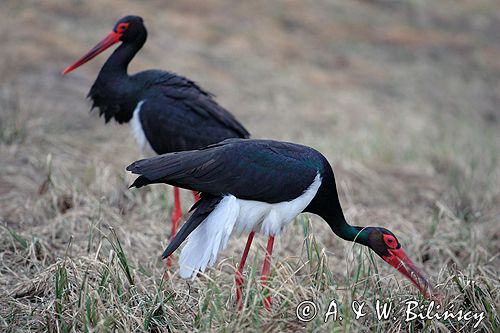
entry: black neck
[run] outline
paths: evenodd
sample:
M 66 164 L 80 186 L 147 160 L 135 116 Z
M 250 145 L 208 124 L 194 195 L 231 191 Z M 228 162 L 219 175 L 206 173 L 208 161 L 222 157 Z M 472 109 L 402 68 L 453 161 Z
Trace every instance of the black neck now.
M 143 82 L 139 80 L 134 80 L 132 76 L 128 76 L 127 69 L 130 62 L 135 55 L 145 43 L 147 34 L 145 33 L 140 37 L 131 42 L 123 42 L 113 53 L 108 59 L 101 70 L 89 93 L 89 97 L 93 100 L 93 107 L 99 107 L 101 114 L 105 115 L 106 122 L 113 118 L 120 123 L 127 122 L 132 118 L 133 112 L 139 100 L 140 93 L 143 88 Z
M 329 164 L 323 174 L 322 183 L 314 199 L 306 209 L 306 211 L 319 215 L 328 223 L 334 233 L 343 239 L 359 243 L 364 245 L 368 245 L 368 240 L 362 228 L 353 226 L 346 221 L 338 196 L 333 172 Z
M 140 37 L 131 42 L 123 42 L 112 54 L 107 60 L 101 70 L 101 74 L 107 74 L 111 73 L 115 75 L 127 75 L 127 70 L 129 64 L 133 58 L 142 47 L 146 41 L 147 37 L 147 33 L 145 31 Z

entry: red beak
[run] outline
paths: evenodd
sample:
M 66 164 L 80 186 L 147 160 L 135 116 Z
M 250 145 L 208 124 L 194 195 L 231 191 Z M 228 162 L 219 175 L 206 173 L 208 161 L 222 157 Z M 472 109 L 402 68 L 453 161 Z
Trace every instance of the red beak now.
M 87 53 L 81 58 L 73 64 L 68 67 L 63 71 L 63 76 L 80 66 L 84 64 L 108 48 L 116 43 L 120 41 L 122 34 L 112 31 L 106 37 Z
M 439 302 L 442 300 L 442 296 L 436 291 L 432 285 L 425 276 L 414 264 L 402 248 L 397 249 L 388 249 L 390 255 L 382 257 L 383 259 L 413 282 L 416 287 L 429 299 Z

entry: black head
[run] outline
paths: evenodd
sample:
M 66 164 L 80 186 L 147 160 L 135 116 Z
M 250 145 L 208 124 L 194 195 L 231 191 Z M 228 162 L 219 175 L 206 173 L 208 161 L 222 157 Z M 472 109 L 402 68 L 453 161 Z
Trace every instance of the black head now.
M 133 42 L 140 38 L 147 33 L 142 17 L 129 15 L 122 18 L 116 23 L 113 29 L 114 33 L 120 34 L 119 40 L 126 43 Z
M 365 227 L 367 228 L 355 227 L 359 232 L 356 241 L 367 246 L 371 249 L 385 261 L 411 280 L 424 294 L 431 298 L 438 300 L 440 296 L 435 291 L 425 276 L 414 264 L 410 258 L 406 254 L 396 236 L 390 231 L 381 227 Z
M 138 16 L 125 16 L 116 23 L 112 31 L 100 42 L 96 45 L 76 62 L 68 67 L 63 71 L 63 75 L 68 73 L 92 59 L 111 46 L 119 42 L 129 45 L 133 44 L 133 47 L 136 51 L 142 47 L 146 40 L 147 36 L 147 31 L 143 23 L 143 19 Z
M 401 245 L 395 235 L 390 231 L 384 228 L 380 227 L 369 227 L 365 229 L 367 233 L 367 245 L 376 253 L 383 258 L 391 254 L 388 251 L 401 248 Z

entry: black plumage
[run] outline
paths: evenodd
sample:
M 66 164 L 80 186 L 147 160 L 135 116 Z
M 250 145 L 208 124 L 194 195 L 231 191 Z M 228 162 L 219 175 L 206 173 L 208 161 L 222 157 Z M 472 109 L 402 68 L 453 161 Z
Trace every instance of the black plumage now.
M 138 161 L 128 166 L 127 170 L 140 175 L 131 186 L 138 187 L 154 183 L 165 183 L 184 188 L 198 191 L 216 196 L 231 194 L 240 199 L 260 201 L 270 203 L 275 203 L 292 200 L 298 197 L 311 185 L 317 174 L 322 172 L 329 165 L 325 158 L 318 152 L 311 148 L 297 144 L 268 140 L 253 140 L 229 139 L 199 150 L 173 153 L 163 155 Z

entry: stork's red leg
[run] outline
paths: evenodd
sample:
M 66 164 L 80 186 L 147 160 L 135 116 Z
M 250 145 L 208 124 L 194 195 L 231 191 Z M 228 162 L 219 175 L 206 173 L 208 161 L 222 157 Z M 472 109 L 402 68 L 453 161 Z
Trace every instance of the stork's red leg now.
M 178 187 L 174 187 L 174 207 L 172 213 L 172 224 L 171 241 L 175 237 L 177 228 L 178 221 L 179 221 L 182 215 L 182 213 L 180 201 L 180 196 L 179 189 Z M 167 260 L 167 264 L 170 268 L 172 264 L 172 260 L 170 255 Z
M 274 241 L 274 236 L 269 236 L 267 245 L 266 254 L 263 266 L 261 278 L 261 282 L 263 286 L 263 290 L 265 295 L 264 303 L 266 310 L 270 310 L 271 305 L 271 301 L 270 297 L 269 292 L 266 287 L 267 282 L 269 278 L 270 272 L 270 268 L 271 258 Z
M 255 232 L 253 231 L 249 234 L 244 251 L 237 270 L 235 279 L 236 285 L 236 299 L 239 309 L 241 309 L 243 305 L 241 300 L 242 294 L 242 290 L 243 278 L 242 271 L 246 261 L 247 255 L 254 237 Z

